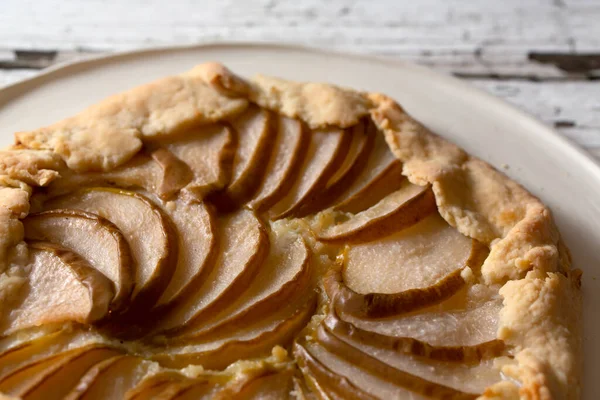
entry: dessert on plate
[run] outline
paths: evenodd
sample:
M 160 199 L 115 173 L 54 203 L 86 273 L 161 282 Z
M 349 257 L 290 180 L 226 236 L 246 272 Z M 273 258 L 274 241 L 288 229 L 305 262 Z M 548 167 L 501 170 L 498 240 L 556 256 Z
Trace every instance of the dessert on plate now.
M 317 83 L 300 83 L 262 76 L 247 81 L 218 64 L 209 63 L 111 97 L 67 119 L 33 131 L 16 132 L 14 145 L 0 152 L 0 394 L 22 399 L 315 399 L 578 399 L 581 370 L 581 312 L 580 271 L 571 268 L 569 255 L 547 207 L 525 189 L 485 163 L 427 130 L 389 97 Z

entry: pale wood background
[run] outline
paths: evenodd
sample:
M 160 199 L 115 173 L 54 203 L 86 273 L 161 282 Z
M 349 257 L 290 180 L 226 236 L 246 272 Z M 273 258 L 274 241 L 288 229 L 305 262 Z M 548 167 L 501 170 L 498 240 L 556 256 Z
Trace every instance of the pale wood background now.
M 285 42 L 407 59 L 456 75 L 532 113 L 592 153 L 600 160 L 600 0 L 426 0 L 412 1 L 390 0 L 136 0 L 0 0 L 0 86 L 31 76 L 49 65 L 95 54 L 158 45 L 198 43 L 222 41 Z

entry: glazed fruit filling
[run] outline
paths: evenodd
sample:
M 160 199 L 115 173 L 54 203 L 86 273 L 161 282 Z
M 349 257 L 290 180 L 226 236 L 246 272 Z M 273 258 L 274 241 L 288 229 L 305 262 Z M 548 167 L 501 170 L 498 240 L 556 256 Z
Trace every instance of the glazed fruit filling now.
M 382 133 L 367 118 L 352 128 L 310 130 L 301 122 L 253 107 L 226 123 L 195 128 L 176 137 L 146 143 L 144 150 L 126 164 L 108 172 L 68 173 L 32 196 L 32 213 L 23 221 L 29 250 L 28 281 L 15 301 L 14 312 L 2 317 L 3 338 L 0 347 L 0 392 L 28 399 L 104 399 L 108 398 L 165 399 L 301 397 L 373 399 L 474 398 L 500 379 L 499 366 L 511 360 L 508 351 L 496 335 L 498 314 L 502 304 L 497 287 L 482 285 L 479 270 L 489 251 L 484 245 L 459 233 L 438 214 L 432 187 L 414 185 L 401 175 L 402 166 L 390 150 Z

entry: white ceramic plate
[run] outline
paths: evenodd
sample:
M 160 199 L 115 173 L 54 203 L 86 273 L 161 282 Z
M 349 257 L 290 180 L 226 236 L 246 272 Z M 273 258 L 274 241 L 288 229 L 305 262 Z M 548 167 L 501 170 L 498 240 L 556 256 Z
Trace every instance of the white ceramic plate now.
M 58 67 L 31 79 L 0 90 L 0 147 L 12 143 L 12 132 L 36 128 L 69 116 L 109 95 L 163 76 L 184 71 L 199 63 L 213 60 L 222 62 L 236 72 L 246 75 L 261 73 L 299 80 L 325 81 L 371 91 L 381 91 L 394 97 L 412 114 L 433 130 L 505 172 L 541 198 L 552 208 L 561 232 L 572 252 L 575 266 L 583 270 L 584 310 L 585 391 L 584 399 L 594 400 L 600 391 L 600 380 L 596 377 L 600 368 L 600 273 L 600 167 L 585 153 L 533 118 L 498 99 L 455 79 L 409 63 L 322 52 L 295 47 L 256 45 L 220 45 L 157 49 L 109 56 Z

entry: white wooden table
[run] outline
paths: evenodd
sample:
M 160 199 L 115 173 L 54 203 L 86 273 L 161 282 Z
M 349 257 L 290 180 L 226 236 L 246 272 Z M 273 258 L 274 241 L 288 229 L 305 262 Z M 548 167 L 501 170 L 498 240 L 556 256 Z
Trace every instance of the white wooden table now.
M 456 75 L 532 113 L 589 151 L 600 160 L 600 0 L 422 0 L 418 1 L 382 0 L 126 0 L 0 0 L 0 86 L 28 77 L 53 64 L 100 53 L 159 45 L 199 43 L 221 41 L 285 42 L 407 59 Z

